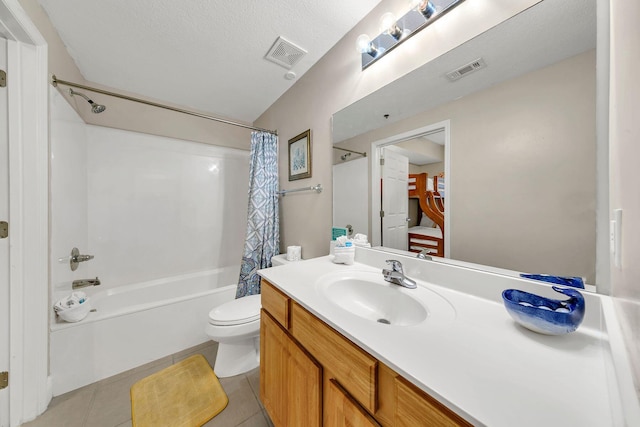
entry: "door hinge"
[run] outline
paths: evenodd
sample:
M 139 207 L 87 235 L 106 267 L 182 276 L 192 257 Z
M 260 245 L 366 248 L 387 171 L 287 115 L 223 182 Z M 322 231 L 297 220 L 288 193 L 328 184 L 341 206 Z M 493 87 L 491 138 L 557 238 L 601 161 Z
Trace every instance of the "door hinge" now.
M 4 372 L 0 372 L 0 390 L 8 387 L 9 372 L 5 371 Z
M 0 87 L 6 87 L 6 80 L 7 78 L 6 73 L 4 70 L 0 70 Z
M 383 166 L 384 166 L 385 163 L 384 158 L 380 158 L 380 165 Z
M 0 239 L 3 239 L 8 237 L 8 230 L 9 232 L 8 222 L 4 221 L 0 221 Z
M 385 215 L 384 211 L 382 209 L 380 212 L 380 216 L 382 219 Z

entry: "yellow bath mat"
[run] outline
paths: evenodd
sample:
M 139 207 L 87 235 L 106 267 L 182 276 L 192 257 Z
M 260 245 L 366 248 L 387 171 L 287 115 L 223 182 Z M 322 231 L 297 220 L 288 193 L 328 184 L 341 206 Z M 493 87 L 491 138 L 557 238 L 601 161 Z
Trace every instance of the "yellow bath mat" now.
M 228 405 L 228 398 L 221 385 L 207 361 L 202 355 L 197 354 L 137 382 L 131 388 L 132 423 L 134 427 L 197 427 L 201 426 L 223 410 Z

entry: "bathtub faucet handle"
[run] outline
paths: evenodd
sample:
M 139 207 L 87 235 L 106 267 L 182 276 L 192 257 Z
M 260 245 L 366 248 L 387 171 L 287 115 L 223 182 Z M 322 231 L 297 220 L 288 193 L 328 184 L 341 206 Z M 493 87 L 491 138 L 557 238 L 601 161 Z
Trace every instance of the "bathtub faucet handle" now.
M 74 290 L 80 288 L 91 286 L 96 286 L 100 285 L 100 281 L 98 277 L 94 278 L 96 279 L 86 279 L 74 280 L 72 283 L 72 289 Z
M 81 255 L 78 249 L 79 248 L 74 247 L 71 252 L 71 254 L 69 258 L 70 266 L 71 270 L 74 271 L 77 269 L 79 263 L 87 261 L 92 259 L 95 257 L 92 255 Z

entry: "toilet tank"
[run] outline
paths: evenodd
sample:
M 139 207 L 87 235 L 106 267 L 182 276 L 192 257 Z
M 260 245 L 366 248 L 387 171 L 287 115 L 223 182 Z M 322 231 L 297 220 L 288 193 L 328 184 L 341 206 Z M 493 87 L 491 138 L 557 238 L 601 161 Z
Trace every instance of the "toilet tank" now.
M 273 256 L 271 259 L 272 265 L 273 267 L 287 264 L 291 262 L 286 259 L 286 254 L 281 254 L 279 255 Z

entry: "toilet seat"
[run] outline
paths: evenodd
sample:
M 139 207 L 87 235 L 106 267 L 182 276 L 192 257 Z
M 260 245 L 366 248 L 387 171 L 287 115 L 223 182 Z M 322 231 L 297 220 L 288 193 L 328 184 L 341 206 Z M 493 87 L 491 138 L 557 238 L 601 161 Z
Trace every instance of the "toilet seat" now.
M 209 313 L 209 324 L 219 326 L 232 326 L 250 323 L 260 319 L 260 308 L 261 310 L 260 294 L 252 295 L 230 301 L 214 308 Z

